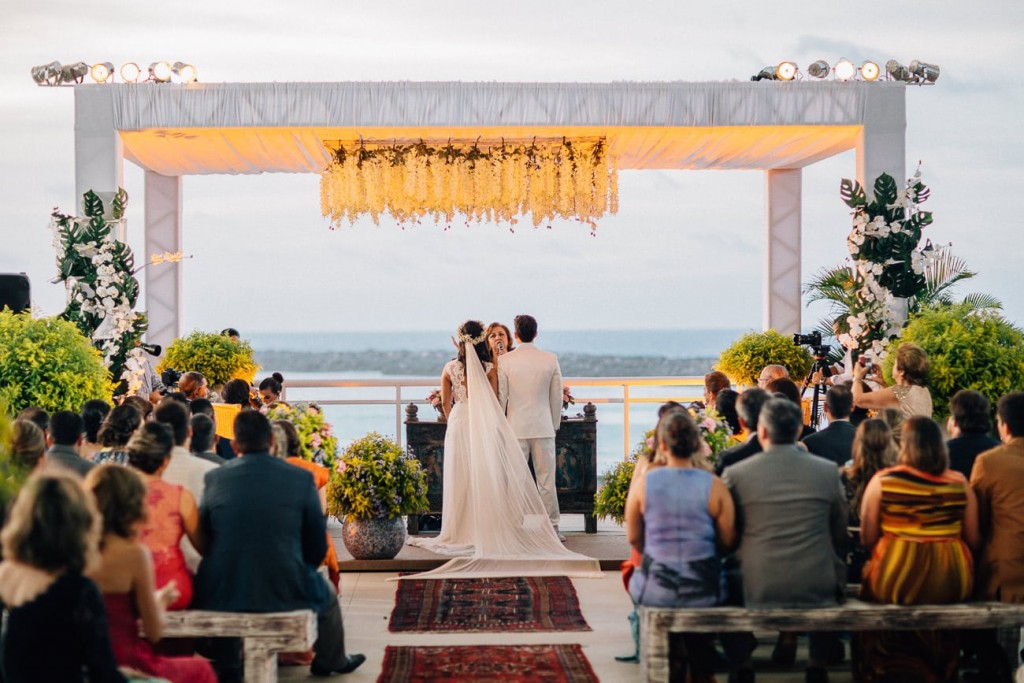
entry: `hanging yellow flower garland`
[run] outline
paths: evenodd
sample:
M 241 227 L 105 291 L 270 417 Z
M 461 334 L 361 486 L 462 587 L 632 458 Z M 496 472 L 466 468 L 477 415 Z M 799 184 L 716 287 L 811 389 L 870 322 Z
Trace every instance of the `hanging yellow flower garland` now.
M 452 142 L 434 145 L 421 141 L 411 144 L 328 141 L 324 143 L 334 158 L 321 175 L 321 211 L 335 229 L 366 214 L 378 225 L 381 213 L 388 213 L 401 224 L 414 223 L 427 216 L 438 222 L 451 223 L 459 213 L 468 221 L 503 221 L 515 225 L 519 217 L 530 213 L 534 227 L 557 217 L 579 221 L 596 230 L 598 218 L 618 210 L 617 170 L 608 152 L 605 138 L 496 143 L 489 145 L 477 142 Z

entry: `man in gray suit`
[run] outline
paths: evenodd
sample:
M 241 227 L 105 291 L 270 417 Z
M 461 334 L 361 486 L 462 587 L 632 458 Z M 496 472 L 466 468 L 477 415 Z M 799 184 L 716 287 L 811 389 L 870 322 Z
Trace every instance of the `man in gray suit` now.
M 50 419 L 47 441 L 49 448 L 46 454 L 48 464 L 62 467 L 82 477 L 86 475 L 93 466 L 93 463 L 82 458 L 79 452 L 84 433 L 84 424 L 80 414 L 68 411 L 57 411 Z
M 834 463 L 810 454 L 795 444 L 803 425 L 801 408 L 786 399 L 772 399 L 765 404 L 759 416 L 757 433 L 764 451 L 726 469 L 722 477 L 734 497 L 740 541 L 736 553 L 739 564 L 744 604 L 749 607 L 817 607 L 837 604 L 844 592 L 846 572 L 843 556 L 846 539 L 847 509 L 838 470 Z M 826 661 L 834 658 L 836 643 L 834 634 L 812 634 L 810 638 L 810 659 L 806 676 L 808 682 L 827 681 Z

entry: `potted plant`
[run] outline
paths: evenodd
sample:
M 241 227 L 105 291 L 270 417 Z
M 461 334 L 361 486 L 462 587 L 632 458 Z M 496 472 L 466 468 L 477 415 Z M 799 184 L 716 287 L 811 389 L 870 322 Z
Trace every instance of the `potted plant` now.
M 34 319 L 28 312 L 15 313 L 3 308 L 0 312 L 0 399 L 14 415 L 28 406 L 37 406 L 51 412 L 62 410 L 79 411 L 86 401 L 93 399 L 111 400 L 114 386 L 100 351 L 93 347 L 90 341 L 74 323 L 54 317 Z
M 978 309 L 968 302 L 953 306 L 935 306 L 913 315 L 900 337 L 893 341 L 892 348 L 897 348 L 902 343 L 916 343 L 929 355 L 930 367 L 927 385 L 932 396 L 935 418 L 941 420 L 948 416 L 949 398 L 960 389 L 976 390 L 985 395 L 993 405 L 1005 393 L 1018 390 L 1024 385 L 1024 332 L 991 309 Z M 883 361 L 882 370 L 890 382 L 895 355 L 889 353 Z
M 604 473 L 601 485 L 595 495 L 594 514 L 600 518 L 609 518 L 619 524 L 624 524 L 625 506 L 627 496 L 638 458 L 642 455 L 647 456 L 647 452 L 653 448 L 654 438 L 654 428 L 645 433 L 644 439 L 637 446 L 627 459 L 618 463 L 610 470 Z
M 342 538 L 350 554 L 356 559 L 392 559 L 401 549 L 405 541 L 405 526 L 402 515 L 418 514 L 427 510 L 426 479 L 417 459 L 404 451 L 393 441 L 374 431 L 353 442 L 339 460 L 328 486 L 328 513 L 343 521 Z
M 751 332 L 742 336 L 721 353 L 716 369 L 725 373 L 737 384 L 756 385 L 760 372 L 766 365 L 777 364 L 786 367 L 794 381 L 801 379 L 810 371 L 813 359 L 807 349 L 794 343 L 792 339 L 771 329 L 763 332 Z
M 167 348 L 163 359 L 157 367 L 159 373 L 169 368 L 183 372 L 192 371 L 203 373 L 211 387 L 219 387 L 229 380 L 237 378 L 245 380 L 251 384 L 260 366 L 255 362 L 253 349 L 247 340 L 235 341 L 219 333 L 202 332 L 197 330 L 185 337 L 175 339 Z

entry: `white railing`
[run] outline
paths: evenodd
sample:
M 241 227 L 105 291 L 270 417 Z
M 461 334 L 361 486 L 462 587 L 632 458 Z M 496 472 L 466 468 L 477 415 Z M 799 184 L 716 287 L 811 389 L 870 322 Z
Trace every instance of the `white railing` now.
M 282 400 L 313 400 L 324 406 L 358 406 L 389 405 L 394 407 L 395 436 L 401 446 L 404 433 L 405 405 L 415 403 L 423 410 L 432 411 L 425 397 L 438 383 L 437 378 L 411 377 L 395 377 L 376 379 L 299 379 L 287 381 Z M 672 400 L 686 403 L 703 397 L 703 376 L 645 378 L 629 377 L 566 377 L 564 383 L 571 386 L 578 410 L 587 403 L 621 406 L 623 431 L 623 458 L 631 452 L 633 445 L 630 433 L 630 409 L 637 404 L 659 404 Z M 433 414 L 428 412 L 422 419 L 428 419 Z

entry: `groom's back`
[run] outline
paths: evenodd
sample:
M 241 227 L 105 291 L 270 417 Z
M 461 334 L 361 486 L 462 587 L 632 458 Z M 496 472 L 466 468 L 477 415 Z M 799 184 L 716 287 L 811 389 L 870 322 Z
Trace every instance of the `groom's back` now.
M 552 353 L 540 350 L 532 344 L 524 344 L 499 359 L 499 369 L 507 386 L 507 416 L 514 432 L 519 439 L 545 438 L 554 436 L 560 408 L 561 396 L 561 378 L 557 357 Z

